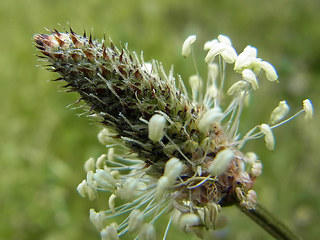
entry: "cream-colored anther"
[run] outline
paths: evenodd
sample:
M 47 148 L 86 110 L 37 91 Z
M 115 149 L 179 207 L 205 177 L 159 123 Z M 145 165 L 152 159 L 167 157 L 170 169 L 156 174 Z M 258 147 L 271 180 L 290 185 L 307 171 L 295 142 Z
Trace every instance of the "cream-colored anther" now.
M 208 131 L 212 128 L 212 124 L 221 121 L 223 117 L 223 113 L 222 113 L 220 108 L 216 107 L 211 109 L 210 109 L 204 113 L 200 120 L 198 124 L 198 128 L 200 131 L 200 132 L 204 133 Z
M 165 117 L 159 114 L 154 114 L 150 119 L 148 125 L 148 138 L 154 142 L 158 142 L 163 138 L 166 124 L 166 120 Z
M 230 149 L 225 149 L 219 152 L 218 153 L 209 167 L 208 170 L 212 176 L 218 176 L 220 175 L 227 170 L 235 156 L 234 152 Z
M 184 42 L 182 48 L 182 56 L 184 57 L 188 57 L 190 55 L 191 49 L 191 45 L 195 42 L 196 38 L 196 35 L 190 35 Z
M 278 106 L 273 110 L 270 116 L 270 123 L 273 124 L 274 124 L 278 122 L 282 119 L 287 115 L 289 111 L 289 107 L 286 102 L 287 101 L 280 101 Z
M 271 150 L 272 152 L 274 149 L 275 145 L 275 141 L 274 136 L 272 130 L 269 125 L 265 124 L 261 124 L 259 127 L 261 131 L 265 136 L 265 140 L 267 149 Z

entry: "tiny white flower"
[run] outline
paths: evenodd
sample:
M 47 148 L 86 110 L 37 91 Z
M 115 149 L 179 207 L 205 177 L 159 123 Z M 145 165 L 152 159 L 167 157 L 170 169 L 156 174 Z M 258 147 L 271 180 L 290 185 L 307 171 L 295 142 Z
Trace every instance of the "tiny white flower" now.
M 218 153 L 209 167 L 208 170 L 212 176 L 218 176 L 227 170 L 227 169 L 234 158 L 235 156 L 234 152 L 230 149 L 225 149 L 219 152 Z
M 213 203 L 209 203 L 205 205 L 204 210 L 204 222 L 206 227 L 210 229 L 214 229 L 217 218 L 219 212 L 221 207 L 217 204 Z
M 205 58 L 205 61 L 207 64 L 212 62 L 213 60 L 214 62 L 215 57 L 223 52 L 226 47 L 226 44 L 222 43 L 216 43 L 216 44 L 212 46 L 212 47 L 207 54 Z
M 107 155 L 105 154 L 103 154 L 97 159 L 96 164 L 96 169 L 103 169 L 106 164 Z M 112 149 L 109 149 L 108 154 L 109 152 L 109 151 Z M 110 160 L 109 158 L 108 160 Z
M 252 64 L 257 61 L 257 49 L 253 47 L 249 46 L 247 46 L 243 51 L 243 52 L 238 55 L 236 60 L 235 63 L 234 69 L 236 72 L 240 72 L 244 69 L 248 67 Z
M 114 225 L 110 224 L 112 225 L 108 226 L 100 232 L 100 233 L 102 240 L 119 240 L 119 235 L 118 237 L 117 231 Z
M 139 240 L 154 240 L 158 239 L 156 237 L 156 232 L 153 225 L 149 223 L 150 224 L 146 223 L 143 227 L 139 235 Z
M 84 167 L 84 168 L 86 172 L 93 171 L 95 170 L 95 162 L 94 158 L 90 158 L 85 162 Z
M 257 155 L 253 152 L 248 152 L 246 153 L 246 157 L 245 159 L 248 164 L 253 165 L 257 160 L 258 162 L 258 158 Z
M 97 196 L 97 193 L 95 189 L 91 187 L 88 186 L 87 190 L 87 194 L 90 201 L 94 200 Z
M 214 39 L 210 41 L 207 41 L 204 45 L 204 50 L 207 50 L 205 51 L 209 50 L 217 44 L 219 43 L 218 39 Z
M 182 48 L 182 56 L 184 57 L 188 57 L 190 55 L 191 49 L 191 45 L 195 42 L 196 38 L 196 35 L 192 35 L 188 37 L 184 42 Z
M 93 209 L 90 209 L 90 220 L 97 229 L 99 230 L 103 228 L 104 220 L 105 216 L 104 212 L 100 211 L 102 212 L 97 212 Z
M 88 171 L 87 173 L 87 177 L 86 178 L 88 186 L 95 188 L 94 187 L 94 182 L 93 175 L 94 175 L 93 171 Z
M 305 99 L 303 102 L 303 108 L 306 114 L 305 115 L 305 119 L 308 120 L 312 119 L 313 115 L 313 107 L 312 103 L 309 99 Z
M 225 62 L 229 63 L 230 64 L 234 63 L 236 61 L 237 57 L 237 53 L 234 48 L 230 46 L 226 46 L 224 50 L 225 51 L 222 51 L 221 55 Z
M 248 83 L 245 81 L 241 80 L 235 83 L 228 89 L 227 94 L 230 95 L 234 95 L 236 93 L 243 91 L 246 87 Z
M 229 46 L 232 46 L 232 42 L 231 42 L 230 38 L 225 35 L 220 34 L 217 38 L 218 38 L 219 42 L 223 43 Z
M 124 196 L 123 197 L 128 200 L 132 200 L 137 194 L 138 187 L 139 185 L 139 179 L 131 177 L 128 177 L 123 184 L 123 192 Z
M 108 204 L 110 209 L 114 214 L 115 212 L 115 203 L 116 195 L 115 194 L 111 194 L 111 195 L 108 200 Z
M 161 140 L 163 138 L 164 134 L 164 129 L 166 125 L 166 120 L 163 116 L 159 114 L 154 114 L 150 119 L 148 125 L 148 135 L 149 139 L 153 141 L 153 142 L 157 142 Z
M 265 61 L 260 61 L 258 65 L 259 66 L 265 71 L 267 79 L 270 81 L 277 81 L 278 77 L 277 73 L 275 69 L 269 62 Z
M 87 193 L 87 188 L 88 188 L 86 180 L 84 180 L 77 186 L 77 190 L 79 194 L 83 197 L 86 197 Z
M 242 189 L 240 187 L 236 187 L 235 190 L 236 195 L 238 199 L 242 201 L 246 198 L 244 194 Z
M 166 162 L 164 173 L 164 176 L 167 176 L 170 182 L 173 183 L 181 173 L 183 170 L 184 165 L 183 164 L 179 159 L 175 158 L 171 158 L 170 160 Z
M 254 91 L 255 90 L 259 88 L 259 86 L 258 81 L 256 77 L 256 75 L 252 70 L 248 69 L 244 69 L 242 72 L 242 78 L 246 81 L 250 83 Z
M 135 232 L 139 230 L 142 226 L 144 218 L 144 216 L 142 212 L 140 210 L 136 209 L 130 213 L 128 223 L 128 232 Z
M 116 187 L 116 182 L 114 178 L 110 173 L 109 171 L 105 169 L 106 170 L 101 169 L 97 169 L 93 176 L 93 179 L 96 181 L 99 186 L 104 187 L 113 186 L 111 187 Z
M 261 175 L 262 171 L 262 163 L 260 162 L 256 162 L 252 164 L 251 170 L 251 174 L 254 176 L 256 176 L 256 177 Z
M 215 57 L 220 54 L 224 60 L 228 63 L 232 63 L 236 60 L 237 56 L 237 54 L 234 48 L 224 43 L 223 43 L 220 42 L 213 45 L 207 54 L 205 58 L 205 62 L 208 64 L 209 64 L 214 61 Z
M 115 154 L 114 153 L 114 148 L 109 148 L 108 150 L 107 157 L 108 161 L 114 161 Z
M 199 226 L 201 222 L 199 215 L 192 213 L 186 213 L 181 216 L 179 220 L 179 225 L 182 230 L 187 231 L 192 227 Z
M 278 106 L 272 111 L 270 118 L 270 123 L 273 124 L 280 121 L 282 119 L 287 115 L 289 111 L 289 107 L 286 102 L 287 101 L 280 101 Z
M 233 63 L 236 59 L 237 57 L 237 53 L 233 47 L 231 41 L 227 36 L 223 35 L 219 35 L 218 38 L 211 41 L 206 42 L 204 46 L 204 50 L 209 50 L 206 57 L 205 56 L 205 61 L 208 65 L 209 64 L 213 61 L 217 55 L 221 55 L 225 62 L 229 63 Z
M 86 183 L 87 181 L 87 194 L 90 201 L 93 200 L 97 197 L 96 182 L 95 182 L 93 177 L 94 175 L 93 171 L 89 171 L 87 174 Z
M 155 194 L 155 198 L 158 200 L 162 199 L 161 198 L 164 194 L 170 185 L 170 181 L 168 177 L 167 176 L 164 176 L 160 177 L 157 183 L 156 193 Z
M 218 122 L 220 122 L 223 117 L 223 113 L 222 113 L 220 108 L 216 107 L 211 109 L 210 109 L 206 112 L 204 114 L 201 118 L 198 124 L 198 128 L 202 133 L 209 131 L 211 128 L 213 123 Z
M 265 124 L 261 124 L 259 127 L 261 131 L 265 136 L 265 140 L 267 149 L 271 150 L 272 151 L 274 150 L 275 144 L 274 136 L 272 132 L 272 130 L 269 125 Z
M 252 190 L 249 190 L 246 196 L 247 197 L 247 201 L 253 205 L 255 205 L 257 202 L 257 195 L 255 191 L 251 189 Z
M 115 141 L 113 137 L 117 135 L 117 134 L 110 129 L 109 128 L 105 128 L 101 130 L 98 135 L 98 139 L 101 144 L 106 145 L 114 143 Z

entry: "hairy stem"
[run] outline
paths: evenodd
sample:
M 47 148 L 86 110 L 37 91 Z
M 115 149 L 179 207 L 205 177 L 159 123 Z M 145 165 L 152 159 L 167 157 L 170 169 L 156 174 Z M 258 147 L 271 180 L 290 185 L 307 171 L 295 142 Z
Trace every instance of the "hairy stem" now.
M 258 224 L 266 231 L 270 234 L 276 239 L 285 240 L 297 240 L 302 239 L 299 237 L 288 228 L 284 223 L 280 221 L 276 218 L 260 204 L 258 202 L 257 204 L 253 210 L 249 210 L 242 206 L 238 203 L 239 204 L 236 204 L 238 208 L 254 221 Z

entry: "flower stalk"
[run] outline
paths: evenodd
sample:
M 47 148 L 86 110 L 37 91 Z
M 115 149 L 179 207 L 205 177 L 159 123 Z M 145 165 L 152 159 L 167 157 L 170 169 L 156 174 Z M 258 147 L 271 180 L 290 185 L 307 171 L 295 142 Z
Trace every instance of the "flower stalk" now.
M 276 239 L 285 240 L 298 240 L 302 239 L 293 232 L 282 222 L 275 217 L 265 208 L 260 204 L 256 202 L 255 208 L 249 210 L 241 205 L 242 204 L 236 204 L 236 206 L 256 223 L 259 225 L 266 231 Z
M 127 45 L 117 49 L 110 39 L 108 46 L 105 39 L 101 43 L 89 37 L 77 35 L 70 28 L 70 32 L 61 33 L 55 30 L 49 34 L 36 34 L 34 40 L 50 70 L 61 75 L 57 80 L 66 82 L 67 91 L 77 92 L 80 96 L 79 102 L 83 101 L 86 113 L 101 123 L 103 129 L 98 136 L 99 141 L 106 146 L 108 152 L 97 159 L 90 158 L 85 164 L 87 176 L 79 185 L 77 189 L 81 196 L 94 200 L 100 191 L 109 192 L 108 201 L 109 209 L 97 212 L 93 208 L 90 212 L 90 219 L 100 232 L 102 239 L 118 239 L 125 235 L 129 235 L 136 239 L 156 239 L 157 231 L 153 224 L 164 213 L 171 215 L 163 239 L 168 235 L 172 219 L 177 219 L 176 223 L 184 232 L 192 232 L 201 238 L 215 229 L 221 209 L 225 206 L 236 205 L 268 231 L 272 232 L 275 224 L 269 224 L 268 215 L 257 203 L 257 195 L 253 189 L 254 183 L 262 171 L 262 163 L 254 153 L 243 153 L 241 148 L 249 140 L 265 137 L 267 149 L 273 150 L 276 146 L 272 130 L 304 112 L 307 120 L 311 118 L 313 113 L 311 100 L 303 100 L 303 110 L 279 123 L 290 109 L 284 100 L 271 114 L 269 125 L 264 123 L 254 127 L 241 137 L 239 130 L 241 112 L 250 93 L 259 89 L 258 79 L 263 71 L 270 82 L 277 82 L 278 76 L 273 66 L 257 56 L 256 48 L 248 46 L 238 55 L 229 38 L 223 35 L 206 43 L 204 48 L 208 51 L 205 61 L 208 66 L 208 76 L 205 92 L 203 79 L 197 75 L 190 77 L 190 84 L 192 88 L 192 98 L 190 99 L 180 76 L 174 77 L 173 70 L 167 75 L 160 63 L 154 60 L 150 63 L 144 61 L 143 56 L 129 51 Z M 197 37 L 192 35 L 183 44 L 182 55 L 187 58 Z M 232 65 L 238 80 L 232 82 L 225 72 L 227 65 Z M 114 219 L 120 215 L 126 217 L 118 224 Z M 230 99 L 229 104 L 221 103 L 226 99 Z M 117 199 L 122 200 L 123 204 L 117 205 Z M 225 85 L 231 86 L 225 91 Z

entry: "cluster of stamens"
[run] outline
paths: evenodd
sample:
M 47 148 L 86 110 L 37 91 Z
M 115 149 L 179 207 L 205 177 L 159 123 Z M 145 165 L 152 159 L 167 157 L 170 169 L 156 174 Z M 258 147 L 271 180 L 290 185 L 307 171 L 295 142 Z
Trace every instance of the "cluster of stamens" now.
M 257 50 L 249 45 L 238 55 L 228 37 L 221 35 L 217 38 L 205 44 L 204 49 L 208 51 L 205 61 L 208 66 L 208 78 L 205 86 L 199 75 L 190 76 L 190 85 L 193 93 L 190 99 L 181 77 L 174 78 L 172 69 L 167 76 L 161 64 L 154 60 L 150 63 L 146 62 L 134 52 L 130 52 L 126 46 L 119 49 L 110 41 L 110 47 L 106 47 L 105 40 L 100 42 L 75 34 L 70 28 L 70 32 L 62 33 L 55 30 L 49 35 L 41 34 L 35 35 L 34 39 L 44 58 L 50 64 L 49 69 L 60 74 L 59 80 L 67 82 L 68 91 L 78 92 L 88 114 L 99 121 L 104 127 L 98 137 L 100 142 L 108 147 L 108 152 L 97 159 L 90 158 L 85 164 L 87 176 L 77 188 L 80 195 L 95 199 L 99 191 L 109 191 L 108 200 L 109 210 L 101 211 L 90 210 L 90 219 L 101 232 L 102 239 L 117 239 L 126 233 L 140 239 L 156 239 L 156 231 L 153 224 L 163 213 L 171 215 L 164 236 L 164 240 L 172 221 L 176 222 L 183 231 L 191 231 L 202 237 L 209 231 L 215 229 L 220 208 L 238 203 L 248 209 L 254 209 L 256 201 L 256 193 L 252 190 L 255 180 L 262 172 L 262 164 L 253 152 L 243 154 L 240 149 L 249 140 L 264 137 L 268 149 L 274 150 L 274 139 L 272 130 L 305 111 L 307 119 L 312 116 L 312 104 L 307 98 L 303 103 L 303 110 L 284 120 L 290 109 L 285 101 L 281 101 L 271 114 L 269 122 L 254 127 L 241 137 L 239 133 L 240 115 L 251 92 L 259 89 L 258 76 L 264 71 L 268 80 L 275 82 L 279 77 L 271 64 L 257 57 Z M 233 69 L 239 78 L 226 92 L 230 100 L 228 105 L 223 102 L 225 81 L 230 81 L 224 72 L 227 64 L 234 65 Z M 192 44 L 196 41 L 196 36 L 189 36 L 183 45 L 182 54 L 186 58 L 192 53 Z M 114 221 L 120 216 L 125 216 L 119 224 Z M 227 107 L 222 111 L 222 105 Z M 214 62 L 218 58 L 218 64 Z

